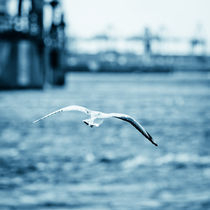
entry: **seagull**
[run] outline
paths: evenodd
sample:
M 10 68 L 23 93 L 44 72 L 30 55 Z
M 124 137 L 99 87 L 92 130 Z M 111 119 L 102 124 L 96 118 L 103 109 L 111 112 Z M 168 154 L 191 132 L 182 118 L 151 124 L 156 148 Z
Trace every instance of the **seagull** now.
M 57 110 L 46 115 L 41 118 L 34 121 L 32 122 L 35 123 L 39 122 L 39 121 L 49 117 L 60 112 L 73 111 L 77 111 L 82 112 L 90 116 L 90 118 L 88 119 L 83 120 L 84 123 L 92 128 L 93 127 L 98 127 L 102 124 L 104 119 L 111 118 L 116 118 L 125 121 L 129 123 L 133 126 L 147 139 L 153 144 L 156 146 L 158 146 L 158 144 L 153 141 L 153 139 L 149 133 L 145 130 L 141 124 L 137 122 L 134 118 L 130 116 L 125 114 L 115 113 L 105 113 L 88 109 L 86 107 L 75 105 L 71 105 Z

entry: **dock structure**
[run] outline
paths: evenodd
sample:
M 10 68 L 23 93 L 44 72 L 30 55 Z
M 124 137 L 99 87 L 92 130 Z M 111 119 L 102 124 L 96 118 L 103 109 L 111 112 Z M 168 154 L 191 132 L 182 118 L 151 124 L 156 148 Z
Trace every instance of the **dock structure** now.
M 65 46 L 65 35 L 64 31 L 65 27 L 64 15 L 62 12 L 59 22 L 56 19 L 56 10 L 57 10 L 59 6 L 59 2 L 54 0 L 50 2 L 50 6 L 52 7 L 53 17 L 52 23 L 49 32 L 46 37 L 51 42 L 46 42 L 47 47 L 46 50 L 46 54 L 49 58 L 47 59 L 48 61 L 47 65 L 48 73 L 47 81 L 51 84 L 53 85 L 60 86 L 65 84 L 65 73 L 64 69 L 65 61 L 65 50 L 64 52 Z
M 64 61 L 60 59 L 60 55 L 64 53 L 64 44 L 65 36 L 64 29 L 65 25 L 63 15 L 61 15 L 61 20 L 56 24 L 52 21 L 51 28 L 54 27 L 54 35 L 45 28 L 43 23 L 44 9 L 43 9 L 46 4 L 43 0 L 30 0 L 30 5 L 27 12 L 23 10 L 23 6 L 26 1 L 22 0 L 17 0 L 17 14 L 13 15 L 9 14 L 7 8 L 9 1 L 0 0 L 0 78 L 0 89 L 43 88 L 46 83 L 53 85 L 64 85 L 65 80 L 64 77 L 63 65 Z M 62 36 L 58 35 L 62 32 Z M 60 43 L 56 45 L 56 47 L 54 43 Z M 60 3 L 57 1 L 50 1 L 55 2 Z
M 155 72 L 160 73 L 165 73 L 178 71 L 187 72 L 210 72 L 210 57 L 207 42 L 207 38 L 199 35 L 193 35 L 190 37 L 186 37 L 166 36 L 162 34 L 163 28 L 157 33 L 152 33 L 152 31 L 149 27 L 145 27 L 142 33 L 134 34 L 131 36 L 126 37 L 114 36 L 108 33 L 97 34 L 91 37 L 86 38 L 82 37 L 71 37 L 69 42 L 71 45 L 69 46 L 67 71 L 76 71 L 81 72 L 85 71 L 96 72 L 126 72 L 149 73 Z M 91 48 L 92 52 L 89 51 Z

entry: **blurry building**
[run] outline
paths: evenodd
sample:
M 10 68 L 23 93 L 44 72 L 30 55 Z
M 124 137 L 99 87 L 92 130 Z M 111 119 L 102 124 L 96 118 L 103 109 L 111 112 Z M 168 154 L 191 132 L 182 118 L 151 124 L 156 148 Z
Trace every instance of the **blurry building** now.
M 63 60 L 61 61 L 59 53 L 64 54 L 64 46 L 65 36 L 64 29 L 65 25 L 63 15 L 58 25 L 55 26 L 52 19 L 51 30 L 49 31 L 44 27 L 43 18 L 44 7 L 47 3 L 42 0 L 16 0 L 10 1 L 0 0 L 0 49 L 1 47 L 0 56 L 0 88 L 3 89 L 26 88 L 42 88 L 46 82 L 47 82 L 53 85 L 63 85 L 64 83 Z M 17 11 L 15 15 L 8 14 L 8 6 L 11 2 L 16 5 Z M 58 45 L 55 48 L 55 43 L 63 43 Z M 57 33 L 52 34 L 52 28 Z M 50 1 L 49 3 L 55 2 L 60 3 L 56 1 Z M 58 36 L 60 32 L 63 36 Z M 54 56 L 52 56 L 52 52 L 54 52 Z

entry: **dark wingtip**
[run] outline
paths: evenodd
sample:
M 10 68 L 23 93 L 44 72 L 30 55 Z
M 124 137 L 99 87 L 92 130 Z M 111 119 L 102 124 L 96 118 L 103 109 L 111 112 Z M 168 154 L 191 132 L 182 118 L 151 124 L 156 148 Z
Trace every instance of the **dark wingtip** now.
M 152 136 L 146 131 L 149 137 L 148 139 L 152 142 L 151 143 L 155 145 L 156 146 L 158 146 L 158 144 L 154 142 Z
M 157 146 L 159 145 L 152 140 L 154 139 L 149 139 L 153 145 L 154 144 L 156 146 Z
M 154 142 L 152 138 L 148 139 L 152 142 L 151 143 L 155 145 L 156 146 L 158 146 L 158 144 Z
M 154 142 L 152 143 L 156 146 L 158 146 L 158 144 Z

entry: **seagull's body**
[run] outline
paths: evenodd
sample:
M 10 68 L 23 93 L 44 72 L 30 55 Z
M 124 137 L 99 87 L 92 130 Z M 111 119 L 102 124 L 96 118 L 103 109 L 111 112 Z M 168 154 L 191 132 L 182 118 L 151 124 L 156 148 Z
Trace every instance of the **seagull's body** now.
M 93 126 L 99 127 L 100 125 L 103 121 L 103 119 L 110 118 L 115 118 L 120 119 L 124 121 L 128 122 L 132 125 L 147 138 L 150 142 L 156 146 L 158 146 L 153 140 L 153 139 L 149 133 L 142 127 L 140 123 L 138 123 L 135 119 L 130 116 L 125 114 L 115 113 L 105 113 L 97 111 L 90 110 L 84 107 L 76 105 L 72 105 L 60 109 L 50 113 L 39 119 L 34 121 L 33 123 L 36 123 L 44 119 L 60 112 L 71 111 L 77 111 L 82 112 L 90 116 L 90 118 L 82 121 L 85 123 L 85 124 L 91 127 L 95 127 Z M 98 123 L 94 122 L 99 119 L 101 121 Z

